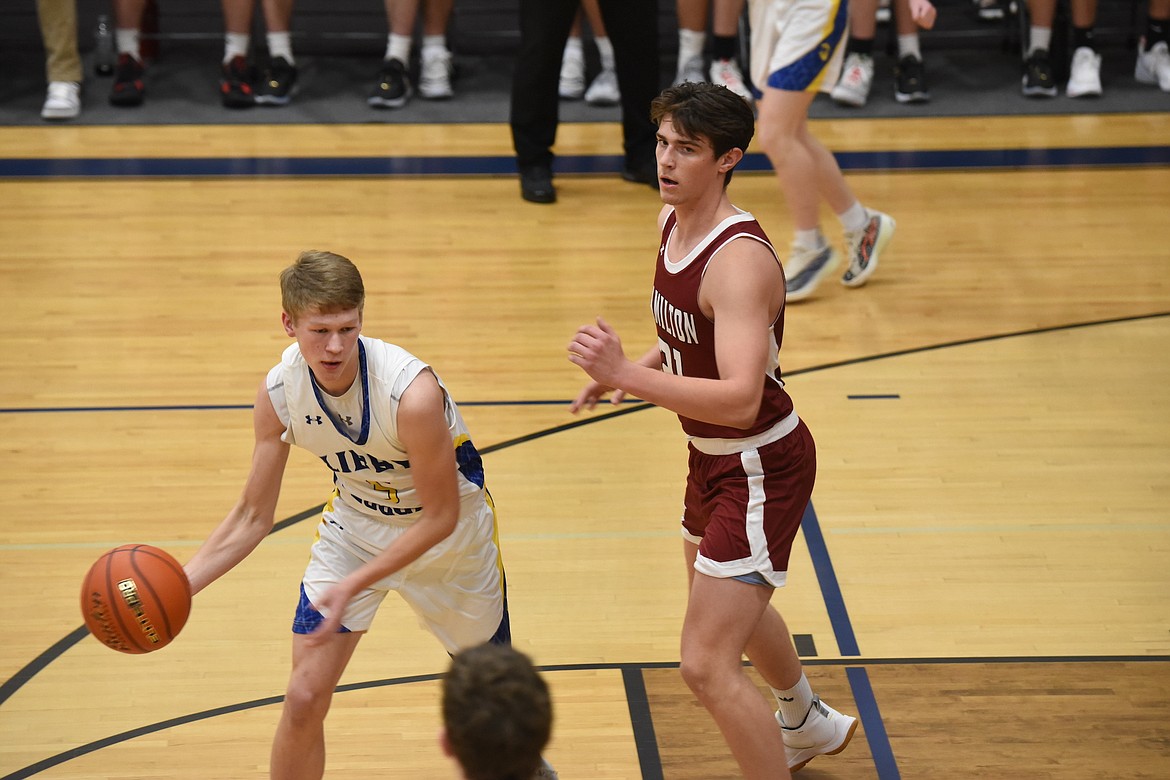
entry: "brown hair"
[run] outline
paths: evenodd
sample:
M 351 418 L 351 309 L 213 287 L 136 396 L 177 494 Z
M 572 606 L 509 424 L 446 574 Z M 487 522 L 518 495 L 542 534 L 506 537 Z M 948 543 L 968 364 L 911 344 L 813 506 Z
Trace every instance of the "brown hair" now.
M 716 159 L 736 147 L 745 153 L 754 134 L 755 118 L 751 106 L 742 98 L 723 86 L 709 83 L 684 82 L 667 88 L 651 102 L 650 119 L 658 126 L 668 117 L 676 131 L 686 137 L 706 139 L 711 145 Z M 734 168 L 726 173 L 725 186 L 730 181 Z
M 313 311 L 328 313 L 344 311 L 356 308 L 360 311 L 364 308 L 365 293 L 362 278 L 356 266 L 347 258 L 330 252 L 315 250 L 308 250 L 301 253 L 293 264 L 283 270 L 280 275 L 283 310 L 295 321 L 300 315 Z
M 525 655 L 506 645 L 485 644 L 462 651 L 454 656 L 442 684 L 442 712 L 448 744 L 469 780 L 530 780 L 542 763 L 541 752 L 551 737 L 552 709 L 547 685 Z

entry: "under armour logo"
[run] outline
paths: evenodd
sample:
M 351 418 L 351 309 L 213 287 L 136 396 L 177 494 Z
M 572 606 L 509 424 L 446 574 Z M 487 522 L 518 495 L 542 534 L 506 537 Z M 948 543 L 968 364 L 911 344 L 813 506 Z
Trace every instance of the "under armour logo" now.
M 323 424 L 323 420 L 321 416 L 314 416 L 306 414 L 305 416 L 306 424 Z

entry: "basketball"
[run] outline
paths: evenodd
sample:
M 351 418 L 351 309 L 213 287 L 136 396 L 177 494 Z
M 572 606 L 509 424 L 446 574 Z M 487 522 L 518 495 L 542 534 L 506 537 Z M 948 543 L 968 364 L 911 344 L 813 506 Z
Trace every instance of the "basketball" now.
M 176 637 L 187 621 L 191 605 L 190 586 L 181 564 L 164 550 L 145 544 L 121 545 L 105 553 L 95 561 L 85 576 L 81 592 L 81 608 L 86 626 L 96 639 L 112 649 L 129 654 L 142 654 L 162 649 Z

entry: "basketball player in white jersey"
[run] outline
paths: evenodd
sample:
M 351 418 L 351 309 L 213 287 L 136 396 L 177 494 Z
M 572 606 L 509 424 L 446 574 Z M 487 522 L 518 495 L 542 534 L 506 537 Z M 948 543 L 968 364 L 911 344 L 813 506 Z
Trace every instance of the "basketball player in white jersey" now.
M 361 275 L 349 259 L 327 252 L 309 251 L 281 273 L 283 326 L 294 340 L 259 388 L 254 409 L 255 444 L 251 470 L 239 501 L 185 566 L 194 593 L 199 591 L 243 560 L 270 533 L 290 445 L 301 446 L 320 458 L 331 473 L 333 485 L 304 576 L 293 623 L 293 667 L 271 753 L 271 777 L 275 780 L 320 780 L 325 770 L 324 720 L 336 685 L 386 593 L 396 590 L 450 654 L 487 642 L 509 644 L 510 635 L 503 567 L 495 538 L 494 507 L 484 486 L 483 465 L 457 407 L 433 369 L 398 346 L 360 336 L 365 294 Z M 543 763 L 535 777 L 556 778 L 553 768 Z
M 751 77 L 758 94 L 759 141 L 776 172 L 796 229 L 794 239 L 784 269 L 788 284 L 787 300 L 796 302 L 812 295 L 822 280 L 840 264 L 840 255 L 823 236 L 818 219 L 822 197 L 836 214 L 844 230 L 847 267 L 840 281 L 847 287 L 862 287 L 877 269 L 881 253 L 894 233 L 895 221 L 887 215 L 864 207 L 849 187 L 834 157 L 808 130 L 808 110 L 817 92 L 830 89 L 838 80 L 848 23 L 847 0 L 749 0 L 751 38 Z
M 843 751 L 856 729 L 856 720 L 825 705 L 812 693 L 784 620 L 770 604 L 774 589 L 784 585 L 791 546 L 812 492 L 816 466 L 814 441 L 785 390 L 777 361 L 784 323 L 785 281 L 779 258 L 755 218 L 732 205 L 725 189 L 753 134 L 754 117 L 747 103 L 723 86 L 688 82 L 666 89 L 651 105 L 658 127 L 657 161 L 663 207 L 659 221 L 661 233 L 652 301 L 659 342 L 634 362 L 626 358 L 618 335 L 602 320 L 579 329 L 569 346 L 569 359 L 593 378 L 571 405 L 572 412 L 591 407 L 608 391 L 616 404 L 628 393 L 676 413 L 689 440 L 689 464 L 682 528 L 690 589 L 681 642 L 681 675 L 718 725 L 746 779 L 784 778 L 816 756 Z M 779 710 L 775 714 L 741 667 L 745 653 L 775 694 Z

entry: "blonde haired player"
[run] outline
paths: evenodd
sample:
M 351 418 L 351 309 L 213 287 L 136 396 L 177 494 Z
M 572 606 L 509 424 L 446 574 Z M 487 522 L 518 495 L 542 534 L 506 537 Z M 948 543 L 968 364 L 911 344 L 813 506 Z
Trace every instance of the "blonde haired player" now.
M 255 444 L 250 472 L 239 501 L 184 567 L 195 594 L 243 560 L 270 532 L 290 445 L 303 447 L 321 459 L 330 472 L 334 490 L 325 508 L 302 584 L 293 624 L 292 671 L 272 748 L 270 774 L 274 780 L 320 780 L 325 770 L 324 720 L 337 683 L 382 600 L 396 590 L 449 653 L 486 642 L 509 644 L 510 631 L 502 564 L 495 538 L 495 511 L 485 487 L 482 462 L 457 407 L 433 369 L 399 346 L 361 336 L 365 295 L 361 273 L 347 258 L 328 252 L 304 252 L 281 275 L 283 327 L 294 340 L 260 386 L 254 408 Z M 535 777 L 556 778 L 555 771 L 543 763 Z

